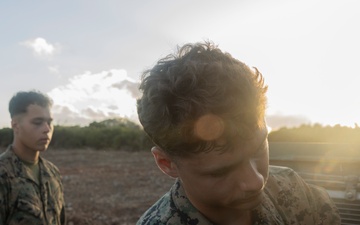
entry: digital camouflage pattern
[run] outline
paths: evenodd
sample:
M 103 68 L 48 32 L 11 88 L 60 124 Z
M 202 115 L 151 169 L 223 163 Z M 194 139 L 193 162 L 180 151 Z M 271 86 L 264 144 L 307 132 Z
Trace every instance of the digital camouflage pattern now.
M 339 213 L 335 205 L 327 193 L 325 189 L 312 185 L 306 183 L 296 172 L 289 168 L 284 167 L 270 166 L 269 171 L 269 177 L 264 192 L 264 197 L 262 203 L 252 212 L 254 225 L 288 225 L 292 224 L 301 225 L 337 225 L 341 224 Z M 182 187 L 180 182 L 177 180 L 169 192 L 156 202 L 152 207 L 147 210 L 137 223 L 137 225 L 178 225 L 182 224 L 195 225 L 214 225 L 203 216 L 188 200 Z
M 35 182 L 36 180 L 28 169 L 23 163 L 15 154 L 10 146 L 0 157 L 0 225 L 61 225 L 65 224 L 65 213 L 63 191 L 60 174 L 57 168 L 50 162 L 40 157 L 39 159 L 40 173 L 40 186 Z

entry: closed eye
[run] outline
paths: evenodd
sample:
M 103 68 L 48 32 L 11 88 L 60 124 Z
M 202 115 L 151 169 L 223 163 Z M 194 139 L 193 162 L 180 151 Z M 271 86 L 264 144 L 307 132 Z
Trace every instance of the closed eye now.
M 50 127 L 52 124 L 52 119 L 46 119 L 48 120 L 40 118 L 37 118 L 33 120 L 32 123 L 33 124 L 37 126 L 41 126 L 45 121 Z
M 41 125 L 43 121 L 33 121 L 32 123 L 37 126 L 40 126 Z
M 215 177 L 216 178 L 224 176 L 224 175 L 228 173 L 227 172 L 224 168 L 224 170 L 215 171 L 208 174 L 212 177 Z
M 264 141 L 256 151 L 254 154 L 255 157 L 261 156 L 263 156 L 261 155 L 267 151 L 267 144 L 268 146 L 267 137 Z

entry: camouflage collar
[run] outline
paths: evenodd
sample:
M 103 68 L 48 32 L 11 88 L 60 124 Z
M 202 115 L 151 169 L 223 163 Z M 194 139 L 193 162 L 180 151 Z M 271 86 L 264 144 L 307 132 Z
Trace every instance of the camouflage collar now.
M 35 179 L 33 176 L 19 157 L 15 154 L 11 145 L 7 148 L 7 149 L 1 156 L 1 158 L 8 160 L 11 165 L 13 165 L 12 168 L 15 176 L 27 179 L 29 179 L 36 183 Z M 45 166 L 41 157 L 39 157 L 39 161 L 40 171 L 41 177 L 50 177 L 46 169 L 44 169 Z
M 193 224 L 210 225 L 214 225 L 204 217 L 192 204 L 187 197 L 179 179 L 177 179 L 171 190 L 171 196 L 176 207 L 180 212 L 182 216 L 181 220 L 183 220 L 187 222 L 186 224 Z
M 185 224 L 191 224 L 214 225 L 210 221 L 203 216 L 191 203 L 187 197 L 179 179 L 177 179 L 171 190 L 172 199 L 177 209 L 181 211 L 182 217 L 181 219 L 188 222 Z M 271 224 L 275 225 L 279 224 L 283 224 L 283 220 L 277 211 L 278 211 L 273 203 L 273 201 L 268 194 L 266 188 L 263 194 L 263 200 L 261 204 L 256 208 L 252 211 L 253 221 L 253 225 L 267 224 Z

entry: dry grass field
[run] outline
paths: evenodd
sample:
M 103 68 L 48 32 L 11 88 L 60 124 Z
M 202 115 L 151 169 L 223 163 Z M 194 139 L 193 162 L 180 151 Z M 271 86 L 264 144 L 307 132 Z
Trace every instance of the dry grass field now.
M 156 166 L 150 151 L 122 151 L 79 149 L 49 149 L 41 155 L 55 164 L 62 174 L 65 193 L 67 220 L 67 225 L 133 225 L 143 213 L 160 197 L 169 190 L 174 180 L 163 174 Z M 359 163 L 360 155 L 359 146 L 307 143 L 270 143 L 270 162 L 275 165 L 287 166 L 299 171 L 314 173 L 322 172 L 329 175 L 341 175 L 352 174 L 359 171 Z M 0 153 L 4 150 L 0 148 Z
M 57 165 L 62 174 L 65 193 L 67 220 L 67 225 L 126 225 L 135 224 L 137 220 L 146 209 L 150 206 L 170 188 L 174 181 L 159 171 L 154 162 L 150 151 L 142 152 L 91 150 L 82 149 L 78 150 L 72 150 L 50 149 L 42 156 Z

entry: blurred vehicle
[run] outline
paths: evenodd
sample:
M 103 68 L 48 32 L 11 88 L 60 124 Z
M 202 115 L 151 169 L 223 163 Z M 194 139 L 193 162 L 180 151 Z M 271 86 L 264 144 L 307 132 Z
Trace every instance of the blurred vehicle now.
M 293 169 L 309 183 L 317 185 L 325 188 L 339 209 L 343 225 L 360 224 L 360 145 L 324 143 L 271 142 L 270 141 L 269 146 L 270 164 L 289 167 Z

